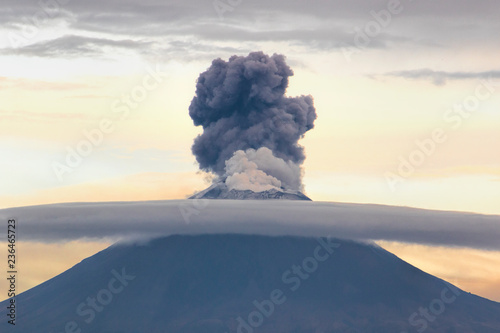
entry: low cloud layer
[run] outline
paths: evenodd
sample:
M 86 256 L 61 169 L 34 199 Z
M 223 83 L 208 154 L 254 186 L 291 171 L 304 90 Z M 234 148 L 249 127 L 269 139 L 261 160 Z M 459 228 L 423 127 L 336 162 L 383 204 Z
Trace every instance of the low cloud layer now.
M 324 202 L 210 200 L 173 200 L 167 201 L 62 204 L 23 207 L 0 210 L 0 218 L 5 221 L 9 218 L 16 218 L 18 222 L 17 236 L 20 241 L 63 242 L 74 240 L 96 240 L 100 239 L 115 240 L 156 237 L 178 234 L 206 234 L 229 233 L 272 235 L 322 236 L 364 240 L 382 240 L 434 245 L 465 247 L 492 250 L 500 250 L 500 216 L 428 210 L 378 205 L 333 203 Z

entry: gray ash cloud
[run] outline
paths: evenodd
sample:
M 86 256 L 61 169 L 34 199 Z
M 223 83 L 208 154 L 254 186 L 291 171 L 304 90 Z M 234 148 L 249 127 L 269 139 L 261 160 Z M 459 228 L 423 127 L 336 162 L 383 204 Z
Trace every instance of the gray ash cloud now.
M 214 60 L 208 70 L 200 74 L 196 86 L 196 95 L 193 99 L 189 108 L 189 113 L 195 125 L 203 127 L 203 133 L 196 138 L 192 147 L 192 151 L 202 170 L 222 176 L 226 173 L 226 162 L 238 151 L 257 150 L 263 147 L 270 149 L 275 157 L 300 166 L 305 159 L 304 148 L 297 143 L 308 130 L 312 129 L 317 116 L 312 96 L 286 97 L 285 93 L 289 82 L 289 77 L 293 75 L 291 68 L 286 64 L 284 56 L 276 54 L 269 56 L 261 52 L 254 52 L 246 56 L 233 56 L 227 61 L 220 59 Z

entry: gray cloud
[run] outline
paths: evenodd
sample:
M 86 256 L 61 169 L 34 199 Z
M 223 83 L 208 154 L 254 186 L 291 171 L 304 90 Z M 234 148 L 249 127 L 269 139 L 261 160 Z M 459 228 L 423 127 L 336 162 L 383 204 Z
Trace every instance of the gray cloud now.
M 125 28 L 129 31 L 147 26 L 154 29 L 155 25 L 171 24 L 177 22 L 185 22 L 189 19 L 198 19 L 188 23 L 193 24 L 199 22 L 216 21 L 220 20 L 213 6 L 213 1 L 205 0 L 187 0 L 183 1 L 165 0 L 88 0 L 86 1 L 71 1 L 60 7 L 76 15 L 75 26 L 91 26 L 105 28 L 111 26 Z M 362 0 L 342 1 L 330 1 L 312 4 L 301 0 L 273 1 L 256 0 L 242 2 L 232 12 L 228 12 L 225 18 L 228 22 L 239 22 L 243 19 L 248 22 L 252 22 L 256 17 L 262 18 L 267 17 L 272 20 L 288 15 L 297 15 L 305 17 L 321 19 L 352 20 L 364 20 L 369 17 L 370 11 L 387 8 L 387 1 L 381 0 L 366 1 Z M 500 11 L 498 4 L 495 0 L 484 0 L 477 2 L 472 2 L 468 0 L 445 0 L 437 2 L 433 0 L 423 0 L 417 1 L 401 0 L 402 11 L 400 17 L 426 17 L 455 18 L 465 22 L 467 18 L 480 18 L 485 21 L 498 19 Z M 29 13 L 40 9 L 38 2 L 29 0 L 5 0 L 1 14 L 12 17 L 12 13 Z
M 153 34 L 149 37 L 139 34 L 133 39 L 115 39 L 88 37 L 77 35 L 68 35 L 15 48 L 6 48 L 0 49 L 0 54 L 46 57 L 61 57 L 68 58 L 77 57 L 98 56 L 108 54 L 106 47 L 118 48 L 131 50 L 146 55 L 179 57 L 185 60 L 214 58 L 216 55 L 243 52 L 249 53 L 250 48 L 241 49 L 241 40 L 247 43 L 274 42 L 286 42 L 306 48 L 325 51 L 351 47 L 356 47 L 353 42 L 355 34 L 345 32 L 342 27 L 320 28 L 313 30 L 308 29 L 270 30 L 254 31 L 248 28 L 234 27 L 229 27 L 215 23 L 210 25 L 190 26 L 173 28 L 165 26 L 161 31 L 166 37 Z M 362 48 L 387 48 L 389 44 L 411 42 L 410 38 L 385 33 L 381 33 L 378 37 Z M 227 46 L 227 42 L 237 46 Z
M 134 39 L 151 38 L 165 39 L 169 41 L 182 41 L 191 40 L 195 45 L 204 40 L 227 43 L 281 41 L 317 50 L 337 50 L 343 43 L 353 45 L 353 28 L 360 27 L 374 19 L 371 12 L 378 12 L 387 8 L 387 2 L 383 0 L 365 1 L 360 0 L 311 3 L 300 0 L 280 1 L 244 1 L 220 19 L 211 0 L 188 0 L 184 1 L 162 0 L 102 0 L 70 1 L 55 11 L 51 20 L 61 20 L 66 24 L 69 33 L 83 35 L 89 32 L 96 32 L 114 36 L 118 39 L 130 38 Z M 402 12 L 393 16 L 388 27 L 375 37 L 367 48 L 386 48 L 392 43 L 410 42 L 420 45 L 447 45 L 460 39 L 462 45 L 465 40 L 469 43 L 483 41 L 487 44 L 496 41 L 498 35 L 490 33 L 499 29 L 500 7 L 495 0 L 472 2 L 467 0 L 419 1 L 401 0 Z M 28 0 L 5 0 L 0 11 L 0 19 L 4 27 L 18 28 L 20 32 L 34 14 L 41 11 L 40 2 Z M 79 50 L 85 55 L 92 55 L 107 44 L 97 42 L 79 47 L 75 46 L 67 53 L 55 52 L 60 56 L 74 56 Z M 25 54 L 36 55 L 39 48 L 43 48 L 41 56 L 45 56 L 44 49 L 52 45 L 44 46 L 36 44 L 24 49 Z M 148 51 L 143 49 L 135 48 L 137 52 Z
M 0 54 L 10 54 L 27 56 L 48 57 L 81 57 L 96 56 L 105 54 L 105 48 L 109 47 L 113 48 L 139 50 L 139 51 L 152 45 L 152 42 L 131 40 L 116 40 L 101 38 L 96 38 L 73 35 L 67 35 L 52 40 L 40 42 L 17 48 L 8 48 L 0 49 Z
M 479 72 L 456 72 L 436 71 L 429 69 L 416 69 L 418 70 L 396 71 L 383 74 L 383 76 L 398 77 L 407 79 L 422 80 L 429 80 L 434 84 L 439 86 L 446 84 L 446 80 L 456 80 L 479 79 L 496 79 L 500 78 L 500 70 L 495 70 Z
M 0 219 L 5 221 L 9 218 L 16 218 L 18 222 L 17 238 L 24 241 L 61 242 L 74 240 L 109 239 L 113 240 L 149 237 L 157 237 L 175 234 L 196 234 L 235 233 L 268 235 L 331 236 L 350 239 L 369 240 L 383 240 L 435 245 L 467 247 L 500 251 L 500 216 L 428 210 L 380 205 L 332 203 L 327 202 L 210 200 L 206 201 L 190 200 L 171 200 L 167 201 L 60 204 L 14 208 L 0 210 Z
M 70 13 L 62 9 L 58 11 L 46 10 L 38 5 L 38 1 L 31 1 L 27 0 L 23 1 L 7 0 L 2 3 L 3 5 L 0 9 L 0 18 L 2 21 L 2 28 L 15 28 L 21 30 L 23 27 L 33 25 L 49 25 L 61 19 L 68 20 L 70 17 Z
M 305 158 L 304 149 L 297 142 L 314 126 L 314 122 L 317 117 L 311 96 L 286 97 L 285 93 L 288 86 L 289 78 L 294 73 L 286 63 L 284 56 L 275 54 L 270 57 L 262 52 L 254 52 L 245 57 L 232 56 L 227 62 L 221 59 L 214 60 L 208 70 L 200 74 L 196 86 L 196 94 L 189 107 L 189 113 L 195 125 L 203 127 L 203 132 L 195 139 L 192 150 L 202 170 L 213 172 L 221 177 L 225 173 L 226 162 L 237 150 L 256 149 L 267 146 L 276 157 L 301 165 Z

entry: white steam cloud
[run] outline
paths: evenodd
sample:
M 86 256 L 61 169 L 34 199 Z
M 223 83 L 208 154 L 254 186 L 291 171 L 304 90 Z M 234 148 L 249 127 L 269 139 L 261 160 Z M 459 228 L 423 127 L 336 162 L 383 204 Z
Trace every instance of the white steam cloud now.
M 238 190 L 250 190 L 254 192 L 260 192 L 273 189 L 279 190 L 281 189 L 297 191 L 302 191 L 301 172 L 300 166 L 290 161 L 286 161 L 273 155 L 272 151 L 266 147 L 262 147 L 257 150 L 249 149 L 245 151 L 241 150 L 236 151 L 231 158 L 225 162 L 225 172 L 226 178 L 225 182 L 229 190 L 235 189 Z

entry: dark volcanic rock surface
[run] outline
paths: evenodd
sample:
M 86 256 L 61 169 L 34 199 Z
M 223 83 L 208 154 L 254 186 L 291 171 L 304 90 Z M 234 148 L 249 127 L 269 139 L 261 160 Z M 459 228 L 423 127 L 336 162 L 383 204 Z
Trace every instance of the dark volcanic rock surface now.
M 62 274 L 22 294 L 17 296 L 17 323 L 16 327 L 6 324 L 6 300 L 0 304 L 0 332 L 42 332 L 46 333 L 79 332 L 112 333 L 251 332 L 239 327 L 241 319 L 258 326 L 250 330 L 263 333 L 292 332 L 382 332 L 386 333 L 415 332 L 427 325 L 425 332 L 500 332 L 500 304 L 456 289 L 439 279 L 419 270 L 379 247 L 348 241 L 290 237 L 272 237 L 245 235 L 201 235 L 197 236 L 173 236 L 154 240 L 142 245 L 115 245 L 88 258 Z M 419 312 L 421 308 L 429 312 L 431 320 L 427 320 Z M 338 247 L 327 246 L 328 242 L 339 243 Z M 413 324 L 408 321 L 414 312 Z M 294 269 L 294 265 L 300 267 L 300 273 Z M 258 311 L 255 301 L 263 308 Z M 269 301 L 276 300 L 271 309 Z M 90 302 L 95 302 L 95 311 Z

